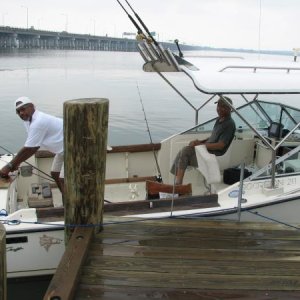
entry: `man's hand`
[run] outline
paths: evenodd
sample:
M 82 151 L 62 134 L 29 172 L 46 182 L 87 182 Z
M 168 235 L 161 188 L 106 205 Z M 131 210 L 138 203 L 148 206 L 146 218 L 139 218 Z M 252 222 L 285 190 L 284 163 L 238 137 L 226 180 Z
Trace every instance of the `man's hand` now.
M 203 142 L 204 141 L 194 140 L 190 142 L 189 145 L 189 146 L 194 147 L 203 143 Z
M 4 166 L 0 171 L 0 176 L 1 178 L 5 178 L 9 177 L 8 175 L 10 171 L 10 168 L 8 166 Z
M 7 163 L 0 171 L 0 176 L 6 178 L 10 177 L 8 175 L 9 173 L 14 171 L 18 169 L 18 167 L 11 162 Z

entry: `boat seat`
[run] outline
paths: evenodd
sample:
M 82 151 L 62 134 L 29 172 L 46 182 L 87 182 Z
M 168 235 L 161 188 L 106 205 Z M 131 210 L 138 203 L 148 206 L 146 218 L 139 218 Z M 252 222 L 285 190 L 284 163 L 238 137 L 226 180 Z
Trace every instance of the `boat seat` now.
M 261 168 L 262 168 L 270 163 L 272 159 L 272 153 L 271 149 L 266 146 L 261 142 L 257 142 L 256 149 L 255 165 L 260 169 Z
M 255 143 L 254 139 L 241 139 L 233 140 L 231 144 L 225 154 L 221 156 L 217 156 L 208 152 L 205 145 L 200 145 L 195 147 L 195 149 L 198 165 L 198 169 L 204 177 L 207 183 L 207 184 L 218 183 L 222 182 L 222 173 L 225 169 L 239 166 L 243 162 L 248 163 L 252 162 L 254 151 L 254 147 Z

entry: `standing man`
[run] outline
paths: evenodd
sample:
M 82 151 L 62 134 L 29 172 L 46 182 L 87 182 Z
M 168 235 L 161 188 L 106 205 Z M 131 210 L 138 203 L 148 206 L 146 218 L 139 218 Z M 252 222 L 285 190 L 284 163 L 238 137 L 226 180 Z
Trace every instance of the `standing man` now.
M 64 190 L 63 167 L 64 158 L 63 155 L 63 120 L 45 113 L 36 110 L 32 101 L 27 97 L 20 97 L 15 102 L 15 106 L 16 112 L 23 121 L 28 135 L 25 144 L 11 161 L 0 170 L 0 175 L 5 176 L 10 172 L 17 170 L 20 164 L 36 153 L 38 149 L 47 150 L 55 154 L 51 170 L 51 174 L 62 194 L 63 194 Z
M 235 123 L 231 117 L 231 109 L 232 101 L 230 98 L 222 96 L 217 102 L 217 111 L 218 117 L 217 119 L 210 137 L 208 139 L 199 141 L 200 140 L 195 140 L 190 142 L 188 146 L 184 147 L 177 155 L 175 159 L 170 172 L 175 175 L 175 184 L 179 185 L 182 184 L 184 176 L 187 166 L 199 167 L 198 166 L 195 150 L 195 146 L 201 145 L 205 145 L 209 153 L 216 154 L 214 155 L 219 156 L 224 155 L 231 143 L 234 137 L 235 132 L 236 128 Z

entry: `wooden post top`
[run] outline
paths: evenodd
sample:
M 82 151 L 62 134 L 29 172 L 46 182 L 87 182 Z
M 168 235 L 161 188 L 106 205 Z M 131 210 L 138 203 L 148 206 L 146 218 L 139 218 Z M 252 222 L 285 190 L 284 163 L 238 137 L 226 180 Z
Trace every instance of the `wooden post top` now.
M 87 103 L 95 103 L 100 101 L 101 102 L 103 101 L 106 102 L 110 101 L 106 98 L 81 98 L 77 99 L 73 99 L 65 101 L 64 104 L 69 104 L 67 103 L 74 104 L 80 104 L 85 105 Z

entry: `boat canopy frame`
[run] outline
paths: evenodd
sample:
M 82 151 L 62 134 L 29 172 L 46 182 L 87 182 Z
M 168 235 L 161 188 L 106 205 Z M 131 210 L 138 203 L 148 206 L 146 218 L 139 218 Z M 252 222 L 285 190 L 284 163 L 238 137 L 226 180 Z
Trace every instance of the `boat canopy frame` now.
M 293 132 L 299 128 L 300 123 L 291 118 L 296 124 L 290 132 L 277 143 L 264 137 L 232 104 L 227 101 L 225 95 L 240 95 L 251 108 L 254 103 L 264 116 L 270 121 L 268 114 L 261 106 L 257 100 L 259 95 L 273 94 L 277 95 L 284 94 L 300 94 L 299 78 L 300 72 L 300 68 L 288 66 L 247 65 L 245 64 L 227 65 L 212 72 L 202 70 L 201 66 L 197 66 L 189 62 L 173 53 L 168 49 L 158 48 L 152 43 L 145 41 L 141 41 L 138 45 L 138 49 L 145 62 L 142 69 L 147 72 L 156 72 L 195 112 L 195 124 L 198 125 L 199 111 L 209 103 L 217 96 L 223 99 L 239 117 L 265 144 L 272 152 L 271 173 L 272 177 L 271 182 L 271 188 L 275 188 L 276 151 L 290 136 Z M 191 79 L 196 89 L 203 94 L 209 95 L 209 98 L 201 105 L 197 109 L 161 72 L 183 72 Z M 263 72 L 257 71 L 275 71 L 276 74 L 269 75 L 270 79 L 266 84 L 261 84 L 261 79 L 267 75 Z M 228 70 L 238 70 L 243 72 L 238 73 L 235 72 L 228 74 Z M 249 101 L 245 95 L 253 95 L 253 99 Z M 245 70 L 252 70 L 252 72 L 244 72 Z M 213 79 L 214 75 L 218 79 Z M 214 85 L 217 81 L 218 86 Z

